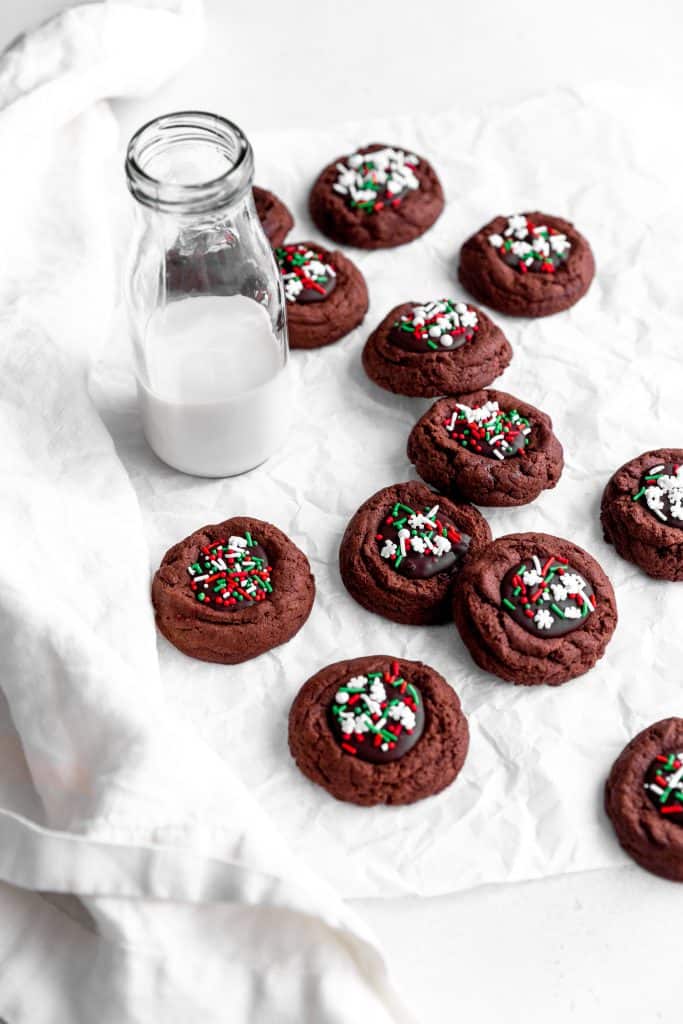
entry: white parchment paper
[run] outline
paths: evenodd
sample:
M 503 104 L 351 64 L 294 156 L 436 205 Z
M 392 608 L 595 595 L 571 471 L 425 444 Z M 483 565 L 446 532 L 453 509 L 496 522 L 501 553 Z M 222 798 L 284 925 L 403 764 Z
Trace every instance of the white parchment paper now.
M 238 667 L 213 666 L 186 658 L 159 637 L 162 671 L 169 698 L 240 775 L 299 853 L 347 897 L 430 895 L 486 884 L 618 864 L 624 860 L 601 810 L 602 785 L 614 757 L 635 732 L 657 718 L 680 713 L 683 585 L 655 583 L 617 557 L 601 536 L 597 511 L 602 490 L 612 470 L 649 447 L 682 445 L 681 382 L 683 251 L 678 179 L 682 146 L 668 119 L 665 97 L 601 88 L 580 94 L 558 93 L 480 116 L 416 117 L 301 135 L 255 135 L 257 182 L 280 193 L 296 215 L 291 241 L 321 238 L 307 217 L 307 190 L 326 162 L 367 142 L 383 141 L 415 149 L 434 162 L 446 190 L 448 207 L 432 231 L 409 246 L 374 254 L 348 250 L 367 278 L 372 303 L 364 326 L 327 350 L 293 353 L 295 425 L 280 454 L 245 477 L 213 482 L 181 475 L 161 464 L 144 445 L 123 341 L 98 370 L 93 391 L 138 493 L 149 540 L 151 573 L 170 544 L 204 524 L 246 513 L 275 522 L 309 555 L 319 591 L 310 621 L 288 645 Z M 391 307 L 401 301 L 464 296 L 456 277 L 458 246 L 491 216 L 530 208 L 571 218 L 594 246 L 598 273 L 588 296 L 569 312 L 537 321 L 498 317 L 514 348 L 513 363 L 495 384 L 549 412 L 565 451 L 565 470 L 558 487 L 524 508 L 484 511 L 495 534 L 537 529 L 572 539 L 596 555 L 615 585 L 621 621 L 605 656 L 592 672 L 558 689 L 512 687 L 475 668 L 453 627 L 407 628 L 366 613 L 348 596 L 338 575 L 337 550 L 346 522 L 361 502 L 380 487 L 416 476 L 404 455 L 408 432 L 429 403 L 386 394 L 365 378 L 359 359 L 364 339 Z M 471 749 L 460 778 L 443 794 L 410 807 L 363 809 L 337 802 L 300 775 L 288 755 L 286 734 L 289 705 L 301 684 L 320 667 L 339 658 L 382 653 L 427 661 L 445 675 L 459 693 L 471 725 Z

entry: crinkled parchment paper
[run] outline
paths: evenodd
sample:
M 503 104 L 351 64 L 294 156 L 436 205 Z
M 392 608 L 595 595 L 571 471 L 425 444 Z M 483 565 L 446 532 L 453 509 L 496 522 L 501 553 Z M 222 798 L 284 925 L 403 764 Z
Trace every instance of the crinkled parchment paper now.
M 98 370 L 93 391 L 139 495 L 150 538 L 150 573 L 169 546 L 202 524 L 245 513 L 272 520 L 308 553 L 318 584 L 317 600 L 310 621 L 288 645 L 237 667 L 212 666 L 184 657 L 159 637 L 162 669 L 169 698 L 237 770 L 297 850 L 347 898 L 442 893 L 478 885 L 601 867 L 624 861 L 601 810 L 602 783 L 615 755 L 637 730 L 660 717 L 680 713 L 683 585 L 656 583 L 617 557 L 601 536 L 598 517 L 600 493 L 613 469 L 651 446 L 682 445 L 683 257 L 680 193 L 681 145 L 659 99 L 603 87 L 581 93 L 557 93 L 481 116 L 414 117 L 303 135 L 255 135 L 257 181 L 285 198 L 298 221 L 289 240 L 319 238 L 306 213 L 307 191 L 319 169 L 332 158 L 369 141 L 384 141 L 413 148 L 433 161 L 444 183 L 449 204 L 434 229 L 412 245 L 385 252 L 350 252 L 368 280 L 372 304 L 364 326 L 327 350 L 291 354 L 296 391 L 295 425 L 279 455 L 245 477 L 212 482 L 181 475 L 161 464 L 144 445 L 123 341 Z M 559 485 L 527 508 L 484 511 L 495 534 L 537 529 L 573 539 L 597 557 L 615 584 L 621 622 L 605 656 L 591 673 L 557 689 L 512 687 L 476 670 L 452 626 L 409 629 L 363 611 L 345 592 L 337 568 L 338 545 L 347 520 L 362 501 L 380 487 L 415 476 L 405 454 L 407 434 L 428 403 L 386 394 L 365 378 L 359 359 L 365 337 L 393 305 L 406 300 L 464 296 L 455 276 L 459 244 L 491 216 L 535 207 L 573 219 L 594 247 L 598 275 L 587 297 L 568 312 L 534 322 L 496 316 L 514 346 L 514 362 L 496 384 L 550 413 L 567 462 Z M 473 733 L 470 754 L 457 782 L 439 796 L 410 807 L 363 809 L 337 802 L 300 775 L 288 755 L 286 732 L 289 705 L 302 682 L 327 662 L 368 653 L 387 653 L 428 662 L 444 674 L 461 696 Z

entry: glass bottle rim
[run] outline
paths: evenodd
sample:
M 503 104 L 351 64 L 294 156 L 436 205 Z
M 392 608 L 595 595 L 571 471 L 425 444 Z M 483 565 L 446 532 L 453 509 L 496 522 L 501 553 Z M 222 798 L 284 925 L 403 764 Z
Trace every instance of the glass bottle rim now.
M 131 138 L 127 148 L 125 166 L 128 187 L 135 199 L 145 205 L 164 212 L 187 213 L 198 213 L 229 204 L 241 198 L 252 184 L 254 164 L 252 147 L 239 126 L 217 114 L 196 110 L 185 110 L 159 116 L 142 125 Z M 218 175 L 203 181 L 181 183 L 154 176 L 145 168 L 151 159 L 173 146 L 184 142 L 194 142 L 211 146 L 226 158 L 226 168 Z

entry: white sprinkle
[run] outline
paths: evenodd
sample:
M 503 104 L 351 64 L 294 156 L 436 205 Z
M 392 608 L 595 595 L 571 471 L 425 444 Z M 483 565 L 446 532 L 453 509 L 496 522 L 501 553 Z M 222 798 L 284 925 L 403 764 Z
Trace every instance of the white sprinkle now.
M 404 558 L 406 554 L 406 541 L 411 537 L 410 530 L 403 528 L 398 531 L 398 535 L 400 547 L 401 554 Z

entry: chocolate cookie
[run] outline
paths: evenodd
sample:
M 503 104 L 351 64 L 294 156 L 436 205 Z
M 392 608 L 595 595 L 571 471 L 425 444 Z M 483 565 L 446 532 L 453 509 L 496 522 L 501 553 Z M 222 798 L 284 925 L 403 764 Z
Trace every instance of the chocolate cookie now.
M 338 662 L 322 669 L 303 685 L 292 706 L 289 718 L 289 748 L 301 772 L 338 799 L 365 806 L 380 804 L 408 804 L 440 792 L 456 778 L 464 762 L 469 744 L 468 725 L 455 692 L 437 671 L 423 664 L 379 655 Z
M 483 506 L 515 506 L 532 502 L 543 490 L 555 487 L 563 468 L 563 448 L 554 434 L 550 417 L 534 407 L 504 392 L 486 389 L 454 398 L 441 398 L 419 420 L 409 436 L 407 453 L 422 478 L 442 491 Z
M 463 244 L 460 255 L 459 280 L 474 297 L 500 311 L 515 316 L 539 317 L 565 310 L 577 302 L 588 290 L 595 271 L 594 258 L 588 242 L 567 220 L 537 212 L 509 216 L 497 216 Z
M 683 580 L 683 449 L 666 449 L 647 452 L 628 462 L 613 475 L 604 490 L 601 507 L 601 520 L 605 538 L 623 558 L 637 565 L 653 578 L 675 581 Z
M 272 247 L 276 247 L 281 245 L 294 224 L 293 216 L 285 204 L 273 193 L 257 186 L 253 186 L 253 196 L 257 214 L 260 220 L 265 233 Z
M 279 529 L 269 523 L 246 517 L 235 517 L 218 524 L 203 527 L 172 547 L 165 555 L 153 580 L 152 595 L 158 629 L 175 646 L 185 654 L 202 660 L 227 664 L 243 662 L 291 639 L 308 618 L 314 601 L 315 587 L 308 559 Z
M 332 252 L 313 242 L 301 242 L 275 248 L 275 255 L 282 275 L 285 292 L 289 341 L 292 348 L 317 348 L 337 341 L 362 322 L 368 307 L 368 292 L 364 278 L 356 265 L 339 251 Z
M 440 181 L 428 161 L 406 150 L 381 144 L 371 144 L 350 155 L 339 157 L 323 170 L 314 184 L 309 199 L 310 212 L 314 222 L 323 233 L 337 242 L 366 249 L 373 249 L 396 246 L 410 242 L 425 232 L 437 219 L 444 207 L 444 196 Z
M 464 303 L 445 299 L 426 303 L 408 302 L 394 307 L 368 339 L 362 354 L 363 365 L 367 375 L 381 387 L 398 394 L 428 397 L 466 392 L 487 385 L 506 368 L 512 358 L 512 349 L 504 334 L 484 312 Z
M 588 671 L 603 654 L 618 620 L 613 588 L 599 564 L 584 550 L 571 542 L 541 533 L 509 534 L 498 539 L 470 559 L 460 574 L 458 587 L 454 589 L 453 610 L 456 625 L 465 644 L 479 667 L 507 681 L 523 685 L 558 685 Z
M 614 764 L 605 787 L 605 807 L 622 847 L 643 868 L 660 876 L 675 881 L 683 882 L 683 719 L 673 717 L 651 725 L 631 741 Z
M 397 622 L 412 625 L 439 623 L 448 621 L 451 593 L 462 567 L 472 555 L 489 542 L 491 533 L 488 525 L 479 512 L 471 506 L 443 499 L 420 482 L 408 482 L 381 489 L 364 503 L 349 522 L 342 541 L 339 558 L 342 579 L 351 596 L 365 608 Z

